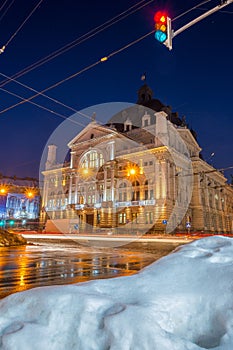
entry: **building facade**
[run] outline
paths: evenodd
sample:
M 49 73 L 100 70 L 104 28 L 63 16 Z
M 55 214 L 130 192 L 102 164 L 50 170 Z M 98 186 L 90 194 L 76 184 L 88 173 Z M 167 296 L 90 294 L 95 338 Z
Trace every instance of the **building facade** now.
M 226 181 L 224 175 L 202 159 L 200 155 L 201 149 L 197 142 L 195 133 L 189 129 L 184 118 L 180 119 L 176 113 L 172 113 L 170 108 L 164 105 L 158 100 L 152 98 L 152 91 L 147 85 L 143 85 L 139 91 L 137 104 L 122 111 L 111 117 L 107 125 L 101 125 L 93 121 L 68 143 L 71 158 L 69 164 L 56 164 L 56 145 L 50 145 L 44 174 L 44 186 L 42 198 L 42 220 L 46 220 L 46 231 L 76 232 L 99 232 L 148 234 L 153 233 L 171 233 L 177 231 L 187 231 L 232 233 L 233 211 L 233 189 Z
M 6 228 L 10 227 L 12 228 L 27 227 L 30 223 L 34 223 L 39 220 L 40 210 L 40 192 L 34 181 L 27 179 L 18 178 L 14 177 L 9 177 L 1 175 L 0 186 L 0 228 Z

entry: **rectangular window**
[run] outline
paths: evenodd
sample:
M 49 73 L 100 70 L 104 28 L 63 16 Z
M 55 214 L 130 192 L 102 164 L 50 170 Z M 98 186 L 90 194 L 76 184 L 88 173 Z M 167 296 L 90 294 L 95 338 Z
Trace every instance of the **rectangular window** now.
M 132 213 L 132 222 L 135 223 L 133 224 L 138 223 L 138 213 Z
M 150 191 L 150 199 L 154 199 L 154 193 L 153 189 L 151 190 Z
M 151 212 L 147 212 L 146 215 L 146 224 L 152 224 L 153 222 L 153 213 Z
M 119 224 L 125 224 L 126 222 L 126 213 L 120 213 L 118 219 L 119 217 Z

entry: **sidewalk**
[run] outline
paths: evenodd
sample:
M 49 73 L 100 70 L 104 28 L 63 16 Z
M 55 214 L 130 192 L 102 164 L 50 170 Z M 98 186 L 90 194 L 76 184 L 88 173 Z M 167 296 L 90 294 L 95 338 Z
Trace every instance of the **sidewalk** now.
M 38 233 L 35 231 L 27 231 L 19 233 L 26 239 L 53 240 L 74 240 L 82 242 L 96 241 L 111 242 L 123 242 L 125 243 L 134 241 L 140 243 L 159 242 L 163 242 L 167 243 L 171 242 L 178 243 L 187 243 L 193 241 L 196 237 L 178 237 L 165 235 L 153 236 L 152 235 L 148 236 L 142 236 L 142 237 L 134 235 L 108 235 L 102 236 L 104 235 L 88 234 L 62 234 L 49 232 L 43 233 Z

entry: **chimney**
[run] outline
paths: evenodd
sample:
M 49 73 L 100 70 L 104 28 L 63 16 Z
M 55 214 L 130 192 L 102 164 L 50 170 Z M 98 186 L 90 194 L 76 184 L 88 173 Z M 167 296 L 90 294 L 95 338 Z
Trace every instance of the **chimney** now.
M 56 164 L 56 152 L 57 146 L 53 145 L 49 145 L 48 148 L 48 153 L 47 160 L 45 165 L 45 169 L 48 170 L 52 168 L 52 166 Z

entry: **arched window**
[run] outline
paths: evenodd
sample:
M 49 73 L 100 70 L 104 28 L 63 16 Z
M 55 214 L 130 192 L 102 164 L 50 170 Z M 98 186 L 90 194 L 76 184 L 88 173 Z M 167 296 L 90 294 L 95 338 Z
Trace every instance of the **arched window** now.
M 92 150 L 88 152 L 82 157 L 80 167 L 83 168 L 87 169 L 90 168 L 97 168 L 103 165 L 104 163 L 104 159 L 103 154 L 96 151 L 96 150 Z

